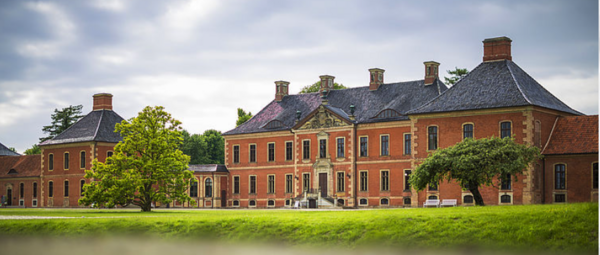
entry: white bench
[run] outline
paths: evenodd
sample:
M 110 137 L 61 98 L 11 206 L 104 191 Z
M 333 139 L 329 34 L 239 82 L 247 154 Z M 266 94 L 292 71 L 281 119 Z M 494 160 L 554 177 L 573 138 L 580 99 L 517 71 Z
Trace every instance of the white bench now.
M 439 207 L 440 203 L 440 200 L 436 199 L 430 199 L 426 200 L 423 204 L 424 209 L 426 207 L 432 206 Z
M 457 199 L 446 199 L 442 200 L 442 201 L 440 205 L 442 207 L 449 206 L 453 206 L 453 207 L 457 206 Z

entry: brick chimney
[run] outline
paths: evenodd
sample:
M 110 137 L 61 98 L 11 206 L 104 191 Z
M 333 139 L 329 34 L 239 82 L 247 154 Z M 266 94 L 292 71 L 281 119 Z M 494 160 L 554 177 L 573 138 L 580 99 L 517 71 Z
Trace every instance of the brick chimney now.
M 113 95 L 109 93 L 100 93 L 93 95 L 93 111 L 100 110 L 112 110 L 112 99 Z
M 503 36 L 505 37 L 489 38 L 483 41 L 484 48 L 483 61 L 485 62 L 489 61 L 506 60 L 512 60 L 511 51 L 511 44 L 512 40 L 510 38 Z
M 281 102 L 283 98 L 289 94 L 288 90 L 289 82 L 285 81 L 275 81 L 276 86 L 276 90 L 275 101 L 280 102 Z
M 384 78 L 383 74 L 385 71 L 385 70 L 377 68 L 371 68 L 373 69 L 369 69 L 370 75 L 369 91 L 373 91 L 377 90 L 379 86 L 383 84 L 384 80 L 383 78 Z
M 440 64 L 440 63 L 433 61 L 426 61 L 428 62 L 424 62 L 425 68 L 425 78 L 424 85 L 429 85 L 433 84 L 436 79 L 438 79 L 438 68 Z
M 321 95 L 326 97 L 331 90 L 333 90 L 334 84 L 334 76 L 326 75 L 322 75 L 320 76 L 321 82 L 321 86 L 319 91 L 321 94 Z

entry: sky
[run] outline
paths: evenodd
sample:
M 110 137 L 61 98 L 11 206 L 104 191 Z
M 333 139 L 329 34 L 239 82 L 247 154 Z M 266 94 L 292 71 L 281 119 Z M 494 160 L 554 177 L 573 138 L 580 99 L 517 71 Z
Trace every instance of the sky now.
M 483 39 L 504 36 L 512 38 L 512 60 L 557 97 L 573 108 L 586 114 L 598 114 L 598 0 L 519 0 L 497 1 L 476 0 L 454 1 L 440 0 L 418 1 L 388 0 L 252 0 L 176 0 L 172 1 L 134 0 L 46 1 L 0 0 L 0 143 L 23 152 L 45 136 L 41 127 L 50 124 L 52 111 L 74 105 L 83 105 L 84 115 L 91 111 L 93 93 L 112 93 L 114 111 L 126 119 L 134 117 L 146 106 L 161 105 L 191 133 L 202 133 L 210 128 L 224 132 L 235 128 L 238 107 L 255 114 L 275 98 L 275 80 L 290 81 L 290 94 L 297 94 L 302 87 L 318 81 L 321 74 L 336 76 L 335 81 L 349 87 L 369 86 L 369 68 L 385 68 L 385 83 L 424 79 L 424 61 L 440 62 L 440 76 L 448 76 L 445 71 L 459 67 L 471 70 L 482 63 Z

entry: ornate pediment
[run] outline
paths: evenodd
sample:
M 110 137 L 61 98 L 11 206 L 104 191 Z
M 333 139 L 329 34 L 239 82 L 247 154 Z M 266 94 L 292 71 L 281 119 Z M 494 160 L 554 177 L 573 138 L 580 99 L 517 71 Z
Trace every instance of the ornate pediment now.
M 348 126 L 349 124 L 345 121 L 339 118 L 332 113 L 328 111 L 321 105 L 318 110 L 314 116 L 303 124 L 303 125 L 298 128 L 299 130 L 314 129 L 319 129 L 335 127 Z

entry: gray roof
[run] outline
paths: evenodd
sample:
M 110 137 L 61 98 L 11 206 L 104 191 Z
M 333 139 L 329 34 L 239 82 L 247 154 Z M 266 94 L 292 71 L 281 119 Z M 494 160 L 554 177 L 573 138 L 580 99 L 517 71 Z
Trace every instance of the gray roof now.
M 583 114 L 569 107 L 549 92 L 512 61 L 508 60 L 484 62 L 474 69 L 466 76 L 441 95 L 430 102 L 420 107 L 409 112 L 409 114 L 414 114 L 471 110 L 533 105 L 577 115 Z
M 382 84 L 376 91 L 370 91 L 368 86 L 329 91 L 327 108 L 344 119 L 349 120 L 350 110 L 350 104 L 355 106 L 355 123 L 364 123 L 381 122 L 397 120 L 408 120 L 406 113 L 410 110 L 416 108 L 438 96 L 448 88 L 437 78 L 434 84 L 425 86 L 423 80 L 385 84 Z M 248 121 L 234 129 L 224 133 L 223 135 L 229 135 L 276 131 L 289 130 L 296 124 L 296 110 L 301 112 L 300 120 L 305 118 L 320 106 L 322 101 L 319 93 L 289 95 L 284 97 L 281 102 L 273 101 L 265 107 Z M 401 114 L 401 116 L 386 119 L 376 118 L 377 114 L 386 109 L 392 109 Z M 274 120 L 280 121 L 283 125 L 275 128 L 267 128 L 266 124 Z
M 215 164 L 208 164 L 204 165 L 189 165 L 188 171 L 189 170 L 195 172 L 229 172 L 225 165 Z
M 21 154 L 11 151 L 10 149 L 1 143 L 0 144 L 0 156 L 20 156 Z
M 101 142 L 107 142 L 116 143 L 122 140 L 120 134 L 114 132 L 116 124 L 121 122 L 123 118 L 113 111 L 109 110 L 97 110 L 91 112 L 63 132 L 52 139 L 42 142 L 39 146 L 47 145 L 94 141 Z

